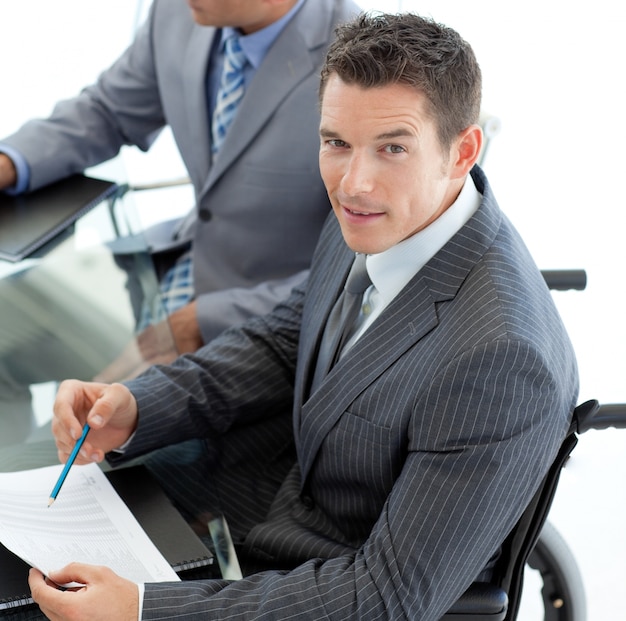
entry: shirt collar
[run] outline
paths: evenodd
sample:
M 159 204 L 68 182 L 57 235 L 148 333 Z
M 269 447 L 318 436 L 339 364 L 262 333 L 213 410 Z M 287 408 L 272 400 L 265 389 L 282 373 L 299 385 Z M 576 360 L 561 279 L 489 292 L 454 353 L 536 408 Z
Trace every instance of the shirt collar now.
M 239 36 L 241 47 L 245 55 L 248 62 L 256 69 L 259 67 L 268 51 L 271 46 L 286 26 L 306 0 L 299 0 L 290 11 L 281 18 L 264 28 L 248 35 L 242 35 L 239 30 L 231 27 L 225 27 L 222 29 L 221 38 L 219 45 L 219 49 L 223 54 L 225 42 L 230 36 Z
M 426 228 L 383 252 L 368 256 L 366 262 L 367 269 L 374 286 L 379 293 L 385 305 L 389 303 L 423 267 L 451 238 L 465 224 L 478 208 L 482 199 L 470 175 L 467 175 L 464 185 L 455 202 L 440 216 Z

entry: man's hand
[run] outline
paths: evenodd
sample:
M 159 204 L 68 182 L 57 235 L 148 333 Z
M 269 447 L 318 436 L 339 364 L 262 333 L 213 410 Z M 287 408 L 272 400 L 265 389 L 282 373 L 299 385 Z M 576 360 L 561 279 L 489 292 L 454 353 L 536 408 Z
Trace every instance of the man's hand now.
M 9 157 L 4 154 L 0 153 L 0 190 L 13 186 L 17 180 L 17 173 L 13 161 Z
M 38 569 L 31 569 L 29 573 L 29 584 L 34 601 L 39 605 L 43 613 L 52 621 L 68 621 L 87 619 L 91 621 L 136 621 L 139 617 L 139 598 L 137 585 L 120 577 L 108 568 L 77 563 L 73 563 L 58 571 L 51 572 L 47 580 Z M 78 582 L 86 586 L 77 589 L 61 590 L 57 585 L 71 582 Z
M 135 377 L 154 364 L 170 364 L 175 358 L 184 353 L 194 352 L 203 345 L 202 337 L 196 315 L 196 303 L 192 302 L 171 314 L 167 320 L 149 326 L 130 341 L 123 351 L 113 362 L 94 377 L 94 381 L 107 383 L 125 380 Z
M 91 430 L 76 459 L 77 464 L 102 461 L 106 453 L 124 444 L 137 427 L 137 405 L 134 397 L 127 387 L 120 384 L 109 384 L 68 380 L 61 383 L 53 407 L 52 431 L 54 436 L 60 462 L 65 463 L 82 431 L 84 424 L 89 423 Z
M 173 312 L 168 318 L 168 321 L 178 354 L 191 353 L 199 349 L 203 344 L 203 340 L 197 316 L 197 303 L 194 301 Z

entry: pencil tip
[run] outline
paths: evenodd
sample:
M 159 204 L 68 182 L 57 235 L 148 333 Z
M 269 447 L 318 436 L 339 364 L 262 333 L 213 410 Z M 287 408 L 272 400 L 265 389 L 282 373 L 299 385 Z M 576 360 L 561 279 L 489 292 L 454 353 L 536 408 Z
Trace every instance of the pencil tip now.
M 48 501 L 48 507 L 49 507 L 53 504 L 55 499 L 51 497 L 50 497 Z

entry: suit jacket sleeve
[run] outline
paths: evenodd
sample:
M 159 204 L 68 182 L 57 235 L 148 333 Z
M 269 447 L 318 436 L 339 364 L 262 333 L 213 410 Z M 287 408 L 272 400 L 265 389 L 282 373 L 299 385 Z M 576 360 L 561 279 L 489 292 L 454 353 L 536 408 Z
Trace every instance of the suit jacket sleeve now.
M 214 291 L 199 295 L 197 299 L 197 316 L 204 342 L 208 343 L 229 327 L 243 323 L 252 317 L 267 314 L 278 304 L 289 296 L 294 286 L 301 285 L 306 279 L 309 270 L 304 270 L 281 280 L 274 280 L 260 283 L 253 287 L 236 287 Z
M 123 461 L 163 446 L 199 437 L 217 437 L 226 432 L 234 423 L 253 421 L 268 415 L 291 416 L 293 403 L 293 390 L 304 282 L 285 302 L 277 306 L 270 316 L 253 318 L 240 329 L 234 328 L 226 331 L 210 344 L 191 354 L 180 357 L 170 367 L 153 366 L 139 377 L 126 383 L 137 400 L 140 422 L 138 430 L 123 456 L 108 455 L 111 462 Z

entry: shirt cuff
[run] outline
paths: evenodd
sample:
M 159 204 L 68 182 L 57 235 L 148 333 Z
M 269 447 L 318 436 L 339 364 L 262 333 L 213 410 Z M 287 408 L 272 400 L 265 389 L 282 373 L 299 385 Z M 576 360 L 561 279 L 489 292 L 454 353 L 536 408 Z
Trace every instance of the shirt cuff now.
M 11 159 L 16 169 L 17 175 L 17 181 L 15 185 L 9 188 L 3 190 L 6 194 L 13 195 L 17 195 L 23 193 L 28 189 L 30 181 L 30 169 L 26 160 L 19 151 L 7 145 L 0 144 L 0 153 L 3 153 Z
M 138 616 L 137 621 L 141 621 L 142 618 L 143 602 L 144 599 L 145 585 L 142 583 L 137 584 L 138 590 Z
M 116 453 L 122 455 L 124 454 L 128 446 L 129 446 L 133 439 L 136 434 L 135 430 L 128 439 L 119 447 L 111 450 L 112 453 Z

